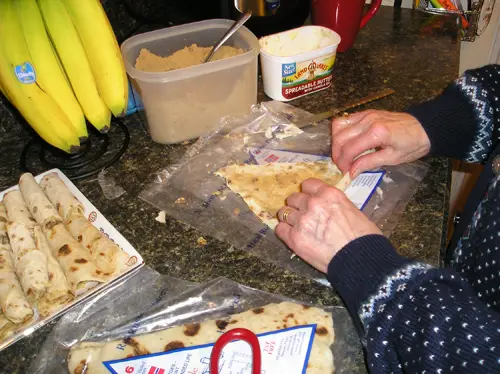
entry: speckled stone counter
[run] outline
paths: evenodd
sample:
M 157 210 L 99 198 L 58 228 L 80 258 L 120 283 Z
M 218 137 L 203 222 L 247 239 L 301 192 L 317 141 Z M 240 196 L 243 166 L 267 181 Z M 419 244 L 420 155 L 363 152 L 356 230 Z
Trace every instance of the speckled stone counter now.
M 121 160 L 108 169 L 108 173 L 127 193 L 114 200 L 106 200 L 95 176 L 76 182 L 78 187 L 108 219 L 140 252 L 149 266 L 162 273 L 202 283 L 218 276 L 225 276 L 249 286 L 310 302 L 327 305 L 341 305 L 341 301 L 331 290 L 269 264 L 264 263 L 244 252 L 209 238 L 207 246 L 201 247 L 196 243 L 200 233 L 168 218 L 165 225 L 155 221 L 158 211 L 136 197 L 159 169 L 178 160 L 189 145 L 166 146 L 153 143 L 143 129 L 138 116 L 125 119 L 131 134 L 130 146 Z M 397 94 L 373 103 L 365 107 L 400 111 L 412 103 L 425 100 L 437 94 L 458 75 L 459 45 L 455 18 L 444 18 L 438 29 L 425 24 L 431 18 L 427 15 L 409 10 L 396 10 L 384 7 L 361 33 L 354 48 L 347 53 L 339 54 L 334 71 L 334 83 L 331 89 L 293 101 L 292 104 L 313 112 L 319 112 L 336 107 L 386 87 L 394 88 Z M 449 169 L 447 159 L 429 159 L 430 170 L 406 210 L 391 239 L 404 255 L 434 264 L 438 263 L 442 240 L 442 229 L 447 213 Z M 4 105 L 0 105 L 0 191 L 16 183 L 20 174 L 19 165 L 20 152 L 31 135 L 15 121 Z M 0 353 L 0 373 L 27 373 L 27 368 L 53 325 L 49 325 Z M 356 372 L 364 372 L 364 361 L 360 350 Z M 114 27 L 119 17 L 111 14 L 111 18 Z M 261 91 L 259 100 L 269 100 Z

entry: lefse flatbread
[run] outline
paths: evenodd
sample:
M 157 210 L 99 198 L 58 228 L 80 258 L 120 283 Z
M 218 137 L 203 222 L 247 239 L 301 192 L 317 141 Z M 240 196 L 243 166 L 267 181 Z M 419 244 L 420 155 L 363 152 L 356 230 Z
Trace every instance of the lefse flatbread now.
M 301 191 L 301 183 L 307 179 L 312 178 L 319 179 L 328 184 L 344 191 L 350 183 L 349 174 L 343 175 L 336 165 L 330 162 L 305 162 L 303 163 L 273 163 L 262 165 L 229 165 L 219 170 L 214 174 L 225 178 L 228 186 L 232 191 L 239 194 L 247 204 L 252 212 L 258 216 L 264 223 L 274 229 L 278 223 L 277 216 L 279 209 L 285 205 L 286 200 L 292 193 Z
M 22 224 L 31 230 L 36 223 L 35 219 L 31 215 L 27 206 L 19 190 L 14 190 L 5 194 L 3 198 L 3 204 L 7 213 L 8 217 L 10 221 L 17 222 Z
M 49 283 L 47 267 L 47 258 L 45 254 L 37 249 L 34 241 L 28 228 L 20 223 L 10 221 L 7 225 L 7 230 L 12 250 L 12 257 L 16 272 L 25 294 L 30 302 L 35 302 L 43 296 Z
M 80 217 L 84 216 L 84 212 L 85 210 L 83 205 L 73 194 L 59 177 L 57 173 L 49 173 L 43 177 L 39 184 L 41 188 L 57 210 L 58 214 L 63 218 L 65 225 L 73 217 Z
M 66 227 L 73 237 L 77 239 L 81 244 L 90 254 L 93 261 L 101 271 L 113 274 L 119 274 L 128 267 L 127 265 L 130 256 L 112 241 L 84 217 L 74 217 L 68 221 Z
M 41 188 L 30 173 L 25 173 L 20 177 L 19 187 L 25 201 L 31 213 L 41 228 L 46 238 L 52 254 L 57 260 L 65 274 L 70 287 L 71 292 L 75 295 L 81 294 L 100 283 L 109 280 L 111 274 L 99 270 L 92 260 L 89 252 L 74 238 L 71 235 L 65 227 L 62 218 L 47 197 Z
M 127 263 L 130 256 L 92 224 L 84 215 L 85 209 L 81 203 L 66 186 L 56 173 L 49 173 L 40 181 L 40 186 L 63 219 L 66 227 L 73 237 L 79 241 L 86 250 L 90 253 L 92 260 L 97 266 L 101 270 L 106 273 L 115 274 L 119 274 L 124 270 L 128 268 Z
M 72 347 L 68 357 L 68 366 L 70 374 L 104 374 L 108 372 L 102 362 L 153 353 L 169 351 L 186 347 L 214 343 L 223 333 L 236 328 L 246 328 L 257 334 L 269 332 L 296 326 L 313 324 L 317 325 L 307 368 L 305 374 L 330 374 L 334 372 L 333 355 L 331 349 L 334 339 L 334 333 L 333 322 L 331 314 L 319 308 L 306 306 L 290 302 L 284 302 L 277 304 L 271 304 L 221 319 L 207 321 L 179 326 L 151 333 L 108 342 L 83 342 Z
M 12 260 L 12 253 L 6 229 L 7 217 L 3 204 L 0 203 L 0 306 L 5 317 L 15 323 L 21 323 L 30 319 L 33 315 L 33 311 L 25 296 L 15 273 L 14 266 Z
M 62 219 L 58 213 L 35 180 L 32 174 L 26 173 L 20 177 L 19 184 L 19 188 L 31 214 L 38 224 L 43 228 L 47 225 L 51 225 L 62 222 Z
M 81 294 L 100 283 L 110 279 L 110 274 L 104 273 L 95 266 L 92 262 L 89 254 L 78 241 L 74 239 L 61 222 L 53 226 L 46 225 L 43 230 L 52 254 L 57 260 L 64 272 L 70 287 L 71 292 L 76 295 Z
M 69 302 L 73 297 L 70 291 L 68 282 L 60 265 L 55 258 L 52 253 L 40 226 L 36 225 L 34 228 L 34 237 L 36 248 L 41 252 L 45 254 L 47 258 L 48 284 L 46 292 L 40 300 L 38 300 L 37 305 L 39 314 L 44 317 Z

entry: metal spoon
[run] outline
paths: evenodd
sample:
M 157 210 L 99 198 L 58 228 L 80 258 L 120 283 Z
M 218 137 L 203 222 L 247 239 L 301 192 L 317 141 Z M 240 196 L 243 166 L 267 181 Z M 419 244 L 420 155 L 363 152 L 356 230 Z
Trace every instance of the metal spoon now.
M 242 14 L 242 15 L 231 27 L 223 36 L 213 48 L 206 58 L 204 62 L 204 63 L 209 62 L 215 53 L 233 34 L 251 17 L 252 13 L 251 11 L 248 11 Z

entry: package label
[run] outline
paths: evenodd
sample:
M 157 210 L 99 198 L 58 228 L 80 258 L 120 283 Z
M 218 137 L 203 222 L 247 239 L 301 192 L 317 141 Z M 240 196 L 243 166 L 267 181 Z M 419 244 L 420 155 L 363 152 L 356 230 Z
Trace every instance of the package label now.
M 336 56 L 336 53 L 332 53 L 320 57 L 299 62 L 288 63 L 282 64 L 282 95 L 287 99 L 291 99 L 330 87 L 332 83 L 332 71 Z
M 363 173 L 353 180 L 345 192 L 349 199 L 361 210 L 364 208 L 380 183 L 385 172 L 383 169 L 379 171 L 372 171 Z M 274 150 L 263 148 L 249 148 L 249 154 L 254 159 L 257 164 L 263 164 L 275 162 L 285 163 L 302 162 L 308 162 L 327 161 L 331 159 L 330 156 L 324 156 L 284 151 Z
M 257 335 L 259 341 L 262 358 L 261 373 L 273 373 L 304 374 L 306 370 L 317 325 L 313 324 L 284 329 Z M 158 353 L 118 360 L 102 362 L 112 374 L 209 374 L 210 357 L 214 344 L 208 344 L 179 349 L 174 351 Z M 252 353 L 250 345 L 243 341 L 233 341 L 224 347 L 219 362 L 219 374 L 252 374 Z
M 379 185 L 380 184 L 385 173 L 386 172 L 382 170 L 380 171 L 367 172 L 363 173 L 353 180 L 345 192 L 348 198 L 362 211 Z

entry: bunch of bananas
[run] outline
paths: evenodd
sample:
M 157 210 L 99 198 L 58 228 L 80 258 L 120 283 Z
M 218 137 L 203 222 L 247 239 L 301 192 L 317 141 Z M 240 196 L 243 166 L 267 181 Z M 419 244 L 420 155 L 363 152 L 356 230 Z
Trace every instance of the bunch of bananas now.
M 107 132 L 110 127 L 111 113 L 117 117 L 125 114 L 128 97 L 128 82 L 120 50 L 112 29 L 99 0 L 0 0 L 0 90 L 19 111 L 30 125 L 46 142 L 68 153 L 73 153 L 79 150 L 81 142 L 87 138 L 88 134 L 85 117 L 100 132 Z

